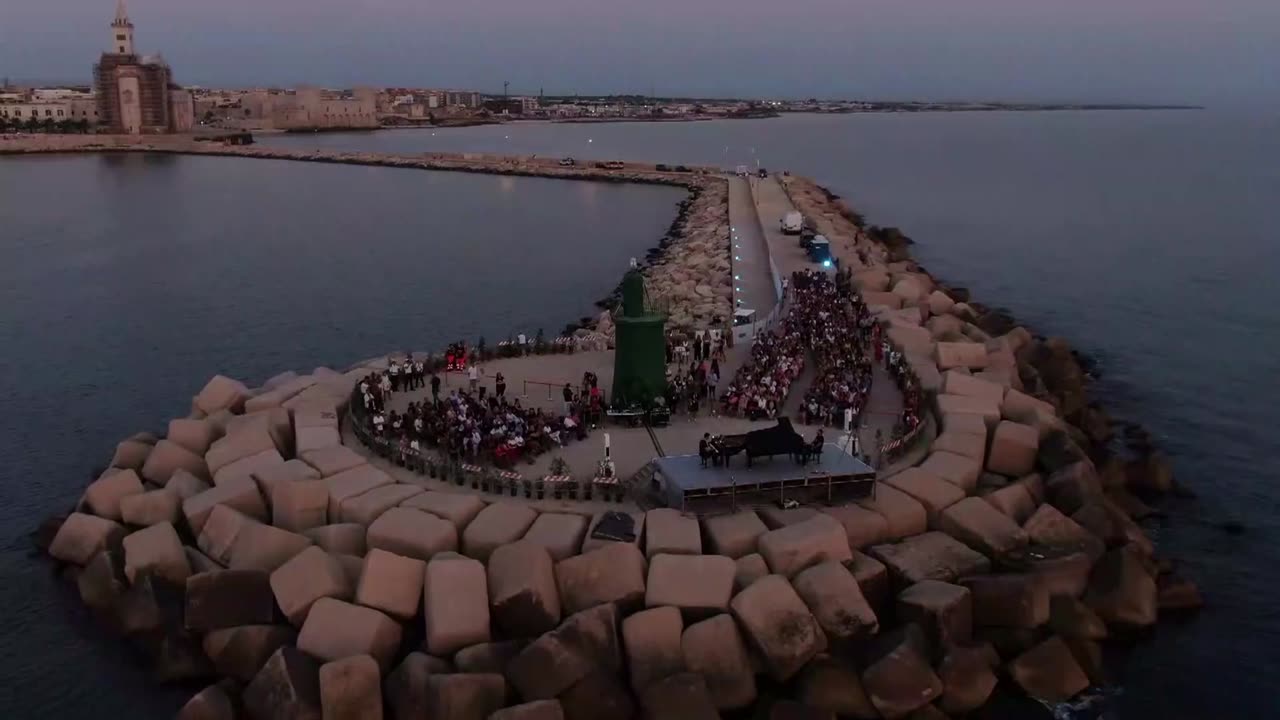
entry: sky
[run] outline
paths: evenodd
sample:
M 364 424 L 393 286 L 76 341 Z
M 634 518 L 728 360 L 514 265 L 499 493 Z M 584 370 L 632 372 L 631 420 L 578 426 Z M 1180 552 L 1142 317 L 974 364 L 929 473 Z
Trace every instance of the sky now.
M 513 93 L 590 94 L 621 92 L 685 96 L 1186 103 L 1215 104 L 1280 97 L 1280 0 L 630 0 L 127 0 L 140 52 L 163 52 L 181 84 L 231 87 L 317 85 L 342 88 L 356 85 L 442 87 L 498 92 L 508 80 Z M 90 67 L 107 44 L 116 0 L 0 0 L 0 76 L 27 81 L 89 82 Z

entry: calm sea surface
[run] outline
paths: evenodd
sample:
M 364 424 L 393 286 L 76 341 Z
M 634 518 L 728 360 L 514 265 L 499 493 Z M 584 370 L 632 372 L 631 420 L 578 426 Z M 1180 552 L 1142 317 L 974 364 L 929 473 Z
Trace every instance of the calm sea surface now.
M 282 369 L 342 364 L 393 347 L 438 345 L 457 335 L 503 337 L 512 326 L 556 328 L 583 313 L 616 282 L 622 264 L 662 233 L 678 195 L 670 191 L 248 160 L 84 157 L 0 160 L 0 345 L 5 348 L 0 389 L 0 532 L 4 634 L 0 636 L 0 713 L 7 717 L 170 711 L 182 695 L 160 693 L 119 647 L 81 619 L 77 604 L 26 551 L 25 532 L 44 515 L 71 502 L 118 438 L 185 412 L 186 400 L 209 374 L 222 370 L 257 381 Z M 1063 335 L 1099 362 L 1102 398 L 1113 414 L 1142 421 L 1173 456 L 1177 474 L 1200 498 L 1166 503 L 1167 518 L 1148 527 L 1162 549 L 1202 586 L 1209 606 L 1192 622 L 1167 624 L 1129 651 L 1112 716 L 1122 718 L 1265 717 L 1276 707 L 1270 689 L 1280 683 L 1280 608 L 1277 440 L 1280 412 L 1280 118 L 1203 111 L 813 116 L 706 123 L 512 126 L 262 138 L 272 144 L 391 152 L 474 151 L 786 169 L 815 177 L 879 224 L 900 226 L 918 242 L 915 254 L 936 276 L 971 288 L 977 300 L 1007 307 L 1039 333 Z M 1235 537 L 1219 529 L 1226 520 L 1243 522 L 1247 532 Z

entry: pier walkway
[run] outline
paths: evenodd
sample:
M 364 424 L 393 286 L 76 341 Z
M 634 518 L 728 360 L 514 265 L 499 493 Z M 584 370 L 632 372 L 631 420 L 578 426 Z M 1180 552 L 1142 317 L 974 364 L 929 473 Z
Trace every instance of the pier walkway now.
M 737 176 L 727 178 L 729 185 L 729 213 L 731 229 L 731 267 L 734 278 L 735 300 L 740 300 L 735 309 L 754 309 L 758 319 L 762 319 L 770 313 L 776 304 L 777 298 L 769 265 L 770 253 L 747 179 Z

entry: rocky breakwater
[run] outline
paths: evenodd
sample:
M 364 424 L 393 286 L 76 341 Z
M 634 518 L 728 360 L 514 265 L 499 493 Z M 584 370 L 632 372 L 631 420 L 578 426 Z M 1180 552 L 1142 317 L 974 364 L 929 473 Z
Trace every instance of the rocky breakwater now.
M 874 498 L 843 507 L 751 510 L 703 518 L 664 508 L 634 514 L 635 541 L 617 542 L 591 537 L 600 516 L 400 483 L 343 443 L 338 425 L 352 386 L 370 368 L 278 375 L 257 388 L 216 376 L 193 398 L 191 415 L 171 421 L 163 438 L 143 433 L 126 438 L 70 515 L 45 522 L 36 537 L 96 616 L 141 649 L 159 681 L 204 685 L 180 712 L 180 718 L 376 717 L 474 720 L 488 718 L 949 717 L 1020 697 L 1062 701 L 1102 681 L 1097 642 L 1156 622 L 1163 605 L 1154 547 L 1118 507 L 1050 404 L 1000 384 L 990 360 L 1002 347 L 935 340 L 929 356 L 947 367 L 937 396 L 945 429 L 925 463 L 879 482 Z
M 789 188 L 798 207 L 841 240 L 841 263 L 877 317 L 891 346 L 899 351 L 919 379 L 941 430 L 919 464 L 881 481 L 875 502 L 888 508 L 900 505 L 915 512 L 911 533 L 925 533 L 868 550 L 908 579 L 942 581 L 952 586 L 931 585 L 930 594 L 960 602 L 974 640 L 988 640 L 1006 663 L 1006 676 L 1031 696 L 1062 701 L 1089 685 L 1102 683 L 1099 643 L 1125 641 L 1167 617 L 1200 607 L 1200 594 L 1192 581 L 1179 576 L 1139 523 L 1156 511 L 1149 505 L 1176 487 L 1168 461 L 1142 430 L 1130 424 L 1121 433 L 1092 396 L 1086 364 L 1063 339 L 1035 336 L 1005 311 L 992 310 L 972 301 L 967 291 L 945 287 L 903 254 L 905 245 L 883 245 L 855 212 L 805 180 Z M 937 550 L 948 538 L 990 562 L 947 577 L 912 566 L 942 556 Z

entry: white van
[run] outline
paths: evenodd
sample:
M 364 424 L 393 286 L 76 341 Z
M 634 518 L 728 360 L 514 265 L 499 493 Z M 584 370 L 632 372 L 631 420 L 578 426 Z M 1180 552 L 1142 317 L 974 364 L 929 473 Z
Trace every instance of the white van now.
M 781 229 L 784 234 L 798 234 L 802 231 L 804 224 L 804 219 L 802 214 L 797 211 L 790 211 L 781 219 Z

